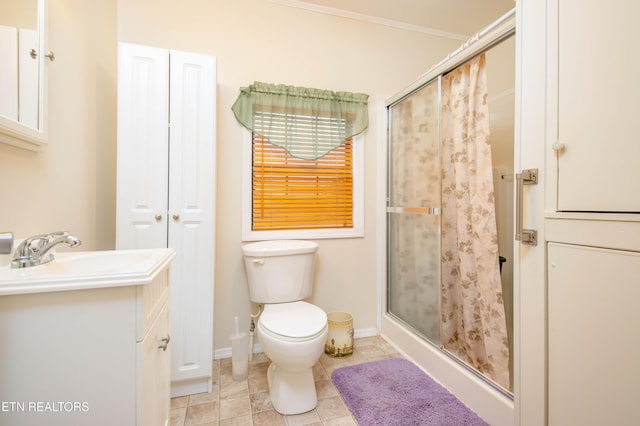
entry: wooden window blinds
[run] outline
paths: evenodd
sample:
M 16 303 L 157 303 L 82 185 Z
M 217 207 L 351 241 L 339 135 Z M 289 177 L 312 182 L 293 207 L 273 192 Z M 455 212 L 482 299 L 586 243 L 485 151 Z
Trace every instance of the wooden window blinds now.
M 292 156 L 284 149 L 270 143 L 258 134 L 253 133 L 252 142 L 253 161 L 252 172 L 252 227 L 254 231 L 269 230 L 290 230 L 336 228 L 353 228 L 353 152 L 352 139 L 347 139 L 342 145 L 316 160 L 303 160 Z

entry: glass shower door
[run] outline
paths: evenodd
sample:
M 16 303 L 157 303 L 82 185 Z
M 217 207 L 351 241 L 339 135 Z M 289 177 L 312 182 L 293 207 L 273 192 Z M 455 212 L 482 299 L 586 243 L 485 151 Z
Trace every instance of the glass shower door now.
M 387 312 L 403 322 L 435 345 L 440 346 L 440 210 L 441 206 L 439 106 L 440 77 L 388 107 L 389 133 L 387 211 L 387 249 L 388 253 Z

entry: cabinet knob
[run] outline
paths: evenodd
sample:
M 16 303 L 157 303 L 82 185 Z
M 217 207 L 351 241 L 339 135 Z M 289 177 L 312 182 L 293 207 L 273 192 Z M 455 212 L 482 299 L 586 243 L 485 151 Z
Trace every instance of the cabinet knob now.
M 559 141 L 555 141 L 552 145 L 552 149 L 557 152 L 560 152 L 564 150 L 565 149 L 565 145 L 563 142 Z
M 170 341 L 170 335 L 168 334 L 166 338 L 161 339 L 161 342 L 159 346 L 158 345 L 158 349 L 163 349 L 161 350 L 166 351 L 169 343 Z
M 55 60 L 55 56 L 54 52 L 50 51 L 43 55 L 51 61 L 53 61 Z M 32 58 L 35 59 L 37 58 L 38 54 L 36 50 L 37 49 L 32 48 L 29 53 Z
M 180 215 L 176 213 L 177 214 L 173 214 L 172 217 L 174 221 L 178 221 L 180 219 Z
M 162 215 L 160 214 L 156 214 L 155 217 L 154 217 L 157 222 L 160 222 L 162 219 Z

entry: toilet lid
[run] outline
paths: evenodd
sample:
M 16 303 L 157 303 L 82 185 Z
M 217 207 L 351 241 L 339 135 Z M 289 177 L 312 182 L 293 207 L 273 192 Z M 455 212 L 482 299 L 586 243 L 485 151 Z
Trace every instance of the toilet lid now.
M 306 302 L 298 301 L 297 302 L 265 305 L 265 309 L 261 315 L 259 320 L 264 328 L 273 333 L 292 338 L 302 338 L 320 333 L 327 324 L 327 315 L 321 308 Z

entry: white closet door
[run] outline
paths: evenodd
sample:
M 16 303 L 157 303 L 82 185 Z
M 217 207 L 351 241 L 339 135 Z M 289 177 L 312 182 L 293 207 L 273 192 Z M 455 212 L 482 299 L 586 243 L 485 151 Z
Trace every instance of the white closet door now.
M 183 52 L 171 51 L 170 123 L 169 234 L 169 246 L 175 249 L 177 254 L 172 269 L 171 295 L 172 335 L 172 382 L 211 376 L 213 320 L 212 304 L 213 299 L 214 265 L 215 157 L 215 142 L 216 62 L 214 57 Z M 188 392 L 203 391 L 208 389 L 194 389 Z M 172 394 L 184 393 L 174 389 Z
M 640 212 L 640 181 L 637 177 L 638 161 L 640 157 L 640 128 L 637 124 L 639 109 L 637 103 L 640 96 L 640 84 L 636 75 L 640 62 L 637 44 L 637 18 L 640 14 L 640 1 L 626 1 L 614 3 L 576 0 L 556 0 L 552 6 L 558 8 L 558 140 L 567 146 L 558 156 L 558 210 L 569 211 Z
M 167 50 L 135 45 L 119 43 L 118 98 L 117 209 L 116 245 L 118 249 L 167 247 L 168 144 L 169 100 L 169 54 Z
M 637 398 L 640 393 L 640 370 L 639 363 L 640 343 L 637 337 L 640 324 L 637 305 L 640 298 L 640 253 L 554 243 L 548 243 L 548 368 L 549 426 L 579 425 L 588 426 L 637 424 L 640 417 L 640 405 Z

